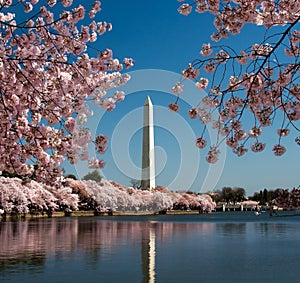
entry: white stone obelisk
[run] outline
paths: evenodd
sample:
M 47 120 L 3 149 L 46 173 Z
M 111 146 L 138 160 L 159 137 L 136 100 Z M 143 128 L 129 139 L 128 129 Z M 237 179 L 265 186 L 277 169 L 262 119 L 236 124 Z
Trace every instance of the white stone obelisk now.
M 144 106 L 144 110 L 143 133 L 142 156 L 142 172 L 141 189 L 150 189 L 156 187 L 155 180 L 155 163 L 154 140 L 154 128 L 153 109 L 153 105 L 151 101 L 149 95 L 146 99 Z

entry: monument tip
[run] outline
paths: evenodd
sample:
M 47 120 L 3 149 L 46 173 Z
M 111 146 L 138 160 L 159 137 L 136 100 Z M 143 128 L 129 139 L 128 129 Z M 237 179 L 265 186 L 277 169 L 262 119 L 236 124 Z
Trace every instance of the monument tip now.
M 144 104 L 145 106 L 150 105 L 152 105 L 152 102 L 149 96 L 148 95 Z

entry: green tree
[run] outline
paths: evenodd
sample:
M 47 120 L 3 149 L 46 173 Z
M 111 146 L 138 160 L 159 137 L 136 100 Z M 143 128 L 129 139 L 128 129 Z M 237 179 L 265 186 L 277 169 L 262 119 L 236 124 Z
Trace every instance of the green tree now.
M 69 174 L 64 177 L 67 178 L 77 180 L 77 177 L 73 174 Z
M 260 198 L 260 193 L 258 192 L 254 192 L 253 196 L 251 196 L 247 199 L 254 201 L 260 202 L 261 196 Z
M 208 192 L 207 194 L 208 194 L 212 197 L 213 201 L 217 203 L 222 201 L 222 194 L 221 190 L 216 190 L 212 192 Z
M 92 180 L 97 182 L 101 182 L 102 178 L 102 177 L 98 171 L 99 170 L 95 170 L 87 174 L 83 177 L 83 180 Z
M 246 193 L 244 188 L 236 187 L 235 188 L 229 187 L 223 187 L 220 193 L 221 199 L 227 203 L 231 202 L 235 204 L 244 200 L 245 200 L 245 195 Z
M 227 203 L 231 202 L 232 200 L 233 202 L 233 189 L 230 187 L 223 187 L 221 193 L 222 191 L 222 200 L 226 202 Z
M 244 188 L 236 187 L 238 188 L 233 188 L 232 194 L 233 196 L 233 201 L 234 203 L 244 201 L 246 199 L 245 196 L 246 193 Z

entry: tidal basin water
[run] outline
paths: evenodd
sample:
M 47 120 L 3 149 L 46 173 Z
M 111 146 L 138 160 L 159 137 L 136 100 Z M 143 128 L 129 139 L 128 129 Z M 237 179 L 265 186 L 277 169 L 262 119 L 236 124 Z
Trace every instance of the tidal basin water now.
M 300 282 L 300 216 L 292 217 L 270 217 L 266 212 L 257 217 L 253 212 L 222 212 L 205 215 L 199 215 L 118 217 L 64 218 L 42 219 L 32 221 L 0 222 L 0 282 L 60 283 L 88 283 L 92 282 L 119 283 L 217 282 Z

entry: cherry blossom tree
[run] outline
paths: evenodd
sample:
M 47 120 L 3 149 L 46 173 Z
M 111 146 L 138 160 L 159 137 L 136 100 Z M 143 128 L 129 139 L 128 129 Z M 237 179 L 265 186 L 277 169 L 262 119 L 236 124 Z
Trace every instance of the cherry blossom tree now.
M 194 80 L 199 91 L 208 91 L 204 98 L 188 112 L 191 119 L 199 118 L 204 126 L 203 133 L 196 139 L 196 146 L 202 149 L 207 145 L 205 134 L 206 127 L 209 123 L 217 131 L 218 137 L 212 143 L 206 159 L 211 163 L 217 162 L 220 152 L 218 148 L 222 142 L 226 142 L 236 155 L 241 156 L 247 152 L 249 147 L 253 152 L 259 152 L 265 150 L 265 144 L 261 139 L 263 128 L 270 126 L 274 127 L 278 138 L 272 149 L 275 155 L 280 156 L 285 153 L 286 149 L 282 142 L 291 130 L 299 132 L 300 106 L 299 62 L 300 49 L 299 45 L 300 39 L 299 23 L 300 15 L 300 3 L 296 0 L 201 0 L 187 1 L 178 8 L 180 14 L 188 15 L 194 11 L 201 14 L 207 12 L 213 14 L 216 31 L 211 36 L 212 42 L 203 44 L 200 52 L 201 58 L 193 61 L 182 72 L 182 79 L 173 86 L 172 92 L 178 96 L 183 92 L 184 80 L 189 79 Z M 246 24 L 261 26 L 258 33 L 264 29 L 261 41 L 255 42 L 248 48 L 241 50 L 234 50 L 228 43 L 226 46 L 226 39 L 241 32 Z M 179 105 L 178 99 L 169 105 L 171 111 L 179 111 Z M 296 137 L 295 142 L 300 145 L 300 137 Z
M 23 186 L 23 191 L 29 203 L 28 205 L 29 211 L 30 213 L 34 213 L 45 212 L 50 213 L 58 209 L 58 205 L 57 203 L 58 199 L 43 185 L 37 182 L 33 181 L 29 182 L 25 184 L 27 185 Z
M 58 208 L 63 211 L 68 212 L 75 210 L 78 210 L 79 199 L 79 195 L 72 192 L 72 188 L 68 187 L 58 187 L 60 188 L 51 187 L 47 186 L 48 190 L 52 193 L 57 200 Z
M 29 206 L 30 202 L 27 198 L 25 193 L 24 193 L 22 184 L 21 183 L 20 179 L 16 178 L 6 178 L 0 177 L 0 206 L 3 211 L 3 215 L 5 213 L 13 213 L 17 214 L 24 213 L 28 213 L 29 211 L 28 204 Z
M 50 212 L 58 209 L 58 199 L 49 191 L 47 186 L 38 183 L 34 181 L 29 182 L 25 184 L 18 178 L 8 178 L 0 177 L 0 208 L 4 210 L 4 212 L 9 213 L 13 213 L 17 214 L 33 212 Z M 65 199 L 69 199 L 68 197 Z
M 181 193 L 179 197 L 174 203 L 174 207 L 176 208 L 183 209 L 187 209 L 187 208 L 201 211 L 202 212 L 211 212 L 215 210 L 216 206 L 216 204 L 209 195 L 205 194 L 202 194 L 198 195 L 194 193 Z
M 278 192 L 278 196 L 274 199 L 271 202 L 272 205 L 275 205 L 284 209 L 293 210 L 299 210 L 300 204 L 300 190 L 295 188 L 294 188 L 290 191 L 287 189 L 279 189 Z
M 132 59 L 126 58 L 121 62 L 113 57 L 113 51 L 108 49 L 97 51 L 92 45 L 99 36 L 112 29 L 112 25 L 104 21 L 96 21 L 96 14 L 101 11 L 101 1 L 89 2 L 75 6 L 72 0 L 48 0 L 38 1 L 0 0 L 0 100 L 0 170 L 24 176 L 33 176 L 37 181 L 54 184 L 62 174 L 60 163 L 66 159 L 72 164 L 80 160 L 88 160 L 88 144 L 94 141 L 97 153 L 101 154 L 106 151 L 108 139 L 106 135 L 100 135 L 94 138 L 85 124 L 88 116 L 92 114 L 86 101 L 91 101 L 110 111 L 115 108 L 115 103 L 124 99 L 124 93 L 118 89 L 112 96 L 107 96 L 107 90 L 117 88 L 129 80 L 129 75 L 120 73 L 123 67 L 127 68 L 133 65 Z M 104 161 L 93 156 L 88 163 L 91 168 L 100 168 L 104 166 Z M 93 58 L 90 54 L 96 54 Z
M 140 211 L 148 211 L 157 212 L 161 210 L 167 209 L 172 207 L 173 203 L 172 198 L 168 194 L 157 191 L 140 190 L 132 188 L 125 189 L 118 184 L 112 181 L 108 181 L 104 180 L 100 183 L 94 181 L 90 180 L 81 182 L 85 184 L 87 191 L 90 195 L 90 197 L 94 199 L 96 203 L 96 211 L 100 212 L 117 211 L 121 211 L 126 212 L 131 211 L 135 212 Z

